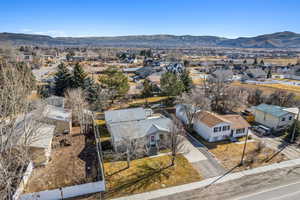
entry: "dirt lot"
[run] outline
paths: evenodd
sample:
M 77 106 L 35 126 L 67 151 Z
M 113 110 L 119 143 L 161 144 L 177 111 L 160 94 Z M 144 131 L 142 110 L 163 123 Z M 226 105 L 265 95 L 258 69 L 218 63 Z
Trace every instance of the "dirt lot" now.
M 247 144 L 245 153 L 244 162 L 244 166 L 238 168 L 234 171 L 240 171 L 252 168 L 254 168 L 280 162 L 287 160 L 286 156 L 281 153 L 272 158 L 275 155 L 276 151 L 267 147 L 255 140 L 250 140 Z M 231 169 L 237 165 L 240 162 L 244 146 L 244 141 L 234 143 L 226 142 L 218 143 L 214 143 L 208 147 L 210 152 L 213 153 L 226 169 Z
M 240 167 L 235 168 L 234 171 L 240 171 L 267 165 L 284 161 L 289 159 L 283 154 L 276 151 L 267 147 L 262 143 L 256 140 L 249 137 L 246 147 L 245 155 L 244 160 L 244 165 Z M 239 138 L 238 142 L 223 141 L 217 142 L 207 142 L 200 136 L 195 132 L 191 134 L 208 148 L 208 149 L 221 163 L 225 168 L 229 170 L 235 167 L 240 163 L 244 147 L 245 137 Z
M 90 163 L 93 158 L 93 145 L 86 145 L 85 136 L 79 133 L 80 132 L 79 127 L 73 128 L 68 140 L 71 141 L 72 146 L 57 147 L 52 150 L 51 157 L 51 161 L 47 165 L 43 167 L 35 168 L 23 193 L 29 193 L 36 192 L 44 190 L 49 190 L 57 188 L 90 182 L 92 178 L 86 178 L 87 176 L 91 177 L 86 168 Z M 54 145 L 58 139 L 63 136 L 61 136 L 54 138 Z

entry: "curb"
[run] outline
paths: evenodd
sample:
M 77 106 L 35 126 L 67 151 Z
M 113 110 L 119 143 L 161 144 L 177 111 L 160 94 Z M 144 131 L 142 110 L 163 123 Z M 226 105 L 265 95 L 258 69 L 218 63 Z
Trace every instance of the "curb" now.
M 141 200 L 139 199 L 148 200 L 163 197 L 175 194 L 205 187 L 209 185 L 214 181 L 221 177 L 222 176 L 219 176 L 207 179 L 206 179 L 202 181 L 196 182 L 191 183 L 178 186 L 171 187 L 163 189 L 160 189 L 149 192 L 142 193 L 124 197 L 116 198 L 113 200 Z M 290 160 L 279 163 L 277 163 L 270 165 L 256 168 L 239 172 L 233 173 L 224 177 L 217 182 L 219 183 L 223 183 L 228 181 L 235 180 L 241 178 L 245 176 L 253 175 L 263 173 L 274 170 L 300 165 L 300 159 L 296 159 L 294 160 Z

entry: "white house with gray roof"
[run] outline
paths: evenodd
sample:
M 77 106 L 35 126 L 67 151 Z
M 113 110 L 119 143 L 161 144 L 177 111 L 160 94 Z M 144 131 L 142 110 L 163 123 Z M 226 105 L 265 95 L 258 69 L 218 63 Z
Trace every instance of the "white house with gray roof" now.
M 152 109 L 135 108 L 130 109 L 114 110 L 105 112 L 106 125 L 111 135 L 112 143 L 115 151 L 120 152 L 125 150 L 126 146 L 125 142 L 132 141 L 136 141 L 140 147 L 144 147 L 148 150 L 148 154 L 153 154 L 164 145 L 167 139 L 167 134 L 169 133 L 172 126 L 172 120 L 163 116 L 159 115 L 153 115 Z M 154 153 L 153 153 L 153 149 L 155 149 Z

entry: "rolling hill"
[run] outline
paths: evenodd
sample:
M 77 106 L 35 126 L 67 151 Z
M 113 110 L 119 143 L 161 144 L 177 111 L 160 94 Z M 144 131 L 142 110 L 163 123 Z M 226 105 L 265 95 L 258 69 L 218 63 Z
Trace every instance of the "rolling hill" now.
M 286 31 L 287 32 L 280 32 L 271 34 L 267 34 L 254 37 L 242 37 L 234 39 L 230 39 L 214 36 L 197 36 L 185 35 L 181 36 L 169 35 L 144 35 L 128 36 L 106 37 L 52 37 L 44 35 L 38 35 L 14 33 L 0 33 L 0 42 L 9 42 L 15 45 L 39 45 L 62 46 L 100 46 L 123 47 L 200 47 L 198 46 L 207 47 L 225 47 L 248 48 L 300 48 L 300 34 Z

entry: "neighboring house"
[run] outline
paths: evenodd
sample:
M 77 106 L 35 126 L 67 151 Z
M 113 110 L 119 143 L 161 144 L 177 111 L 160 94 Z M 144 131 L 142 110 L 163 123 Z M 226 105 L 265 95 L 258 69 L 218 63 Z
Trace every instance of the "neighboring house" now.
M 247 121 L 242 118 L 241 116 L 237 115 L 220 115 L 210 112 L 206 111 L 202 111 L 197 113 L 194 120 L 193 127 L 196 132 L 206 140 L 210 142 L 222 141 L 227 139 L 241 137 L 246 135 L 250 126 Z
M 180 122 L 182 122 L 187 125 L 187 124 L 192 123 L 194 122 L 189 120 L 193 120 L 192 118 L 194 117 L 188 115 L 195 114 L 198 112 L 200 112 L 200 110 L 196 110 L 196 108 L 194 106 L 185 104 L 177 104 L 176 107 L 176 117 L 182 121 Z
M 261 104 L 257 106 L 253 106 L 251 109 L 255 117 L 255 122 L 257 122 L 263 125 L 273 129 L 278 130 L 285 128 L 293 124 L 295 114 L 292 113 L 285 110 L 286 108 L 274 105 L 262 104 Z
M 29 152 L 32 160 L 35 166 L 46 165 L 50 159 L 52 147 L 52 140 L 54 136 L 55 132 L 55 126 L 37 121 L 38 116 L 34 116 L 34 113 L 30 113 L 26 115 L 20 115 L 16 120 L 14 124 L 14 131 L 10 137 L 9 141 L 12 143 L 8 145 L 17 145 L 29 147 Z M 2 139 L 6 140 L 5 135 Z
M 71 110 L 65 109 L 63 108 L 50 105 L 47 105 L 44 110 L 43 112 L 43 116 L 41 119 L 42 122 L 50 124 L 55 125 L 55 133 L 57 134 L 61 134 L 65 132 L 69 132 L 70 133 L 72 129 L 72 114 Z
M 262 80 L 266 79 L 267 77 L 267 73 L 263 70 L 259 68 L 251 68 L 253 69 L 249 69 L 246 71 L 246 75 L 247 75 L 249 79 Z
M 33 57 L 32 53 L 28 52 L 24 52 L 22 56 L 22 60 L 25 61 L 30 61 L 30 63 L 33 59 Z
M 53 106 L 64 108 L 64 97 L 54 96 L 55 95 L 51 96 L 45 99 L 46 103 Z
M 73 56 L 69 58 L 69 61 L 76 62 L 81 62 L 85 60 L 85 57 L 83 56 Z
M 166 143 L 168 139 L 167 135 L 169 133 L 173 123 L 170 119 L 160 115 L 153 115 L 152 109 L 134 108 L 132 109 L 114 110 L 105 112 L 106 125 L 111 135 L 111 139 L 114 150 L 118 152 L 122 152 L 126 150 L 126 143 L 130 141 L 135 141 L 139 147 L 146 148 L 148 155 L 156 154 L 159 149 L 163 147 Z
M 289 112 L 295 115 L 295 117 L 293 118 L 297 119 L 297 115 L 299 114 L 299 108 L 295 107 L 290 107 L 292 108 L 285 108 L 284 110 Z M 298 120 L 300 120 L 300 115 L 299 118 Z
M 135 73 L 136 73 L 136 74 L 140 79 L 144 79 L 145 78 L 154 72 L 154 70 L 152 66 L 144 66 L 144 67 L 137 69 Z
M 289 77 L 287 75 L 283 74 L 272 74 L 272 78 L 275 79 L 283 79 Z
M 291 67 L 287 75 L 286 74 L 286 78 L 290 79 L 299 80 L 300 80 L 300 66 L 298 65 Z
M 125 73 L 137 73 L 135 72 L 141 68 L 142 67 L 136 67 L 132 68 L 124 68 L 121 70 Z
M 215 77 L 213 78 L 216 78 L 220 80 L 228 81 L 232 81 L 233 79 L 234 74 L 233 74 L 232 70 L 229 70 L 219 69 L 215 71 L 211 74 Z
M 177 73 L 182 73 L 185 67 L 184 66 L 182 63 L 173 63 L 169 64 L 167 67 L 166 65 L 166 69 L 168 72 Z

